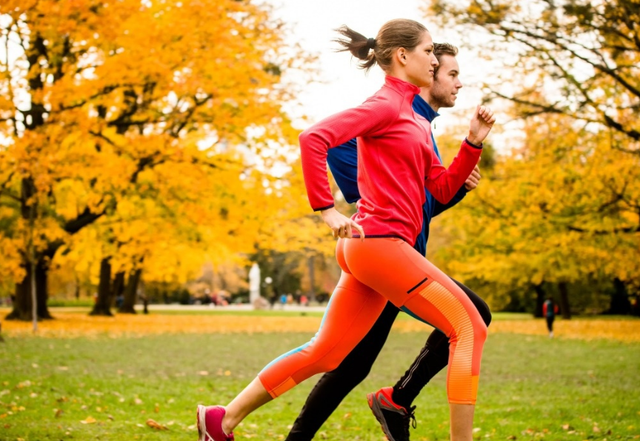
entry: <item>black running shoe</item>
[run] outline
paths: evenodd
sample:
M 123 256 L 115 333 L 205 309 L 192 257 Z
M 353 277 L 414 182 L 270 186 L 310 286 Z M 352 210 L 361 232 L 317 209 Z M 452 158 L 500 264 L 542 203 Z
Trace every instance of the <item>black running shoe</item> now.
M 368 394 L 367 397 L 368 404 L 377 420 L 380 424 L 383 431 L 389 441 L 409 441 L 409 430 L 410 424 L 414 429 L 417 424 L 414 416 L 415 406 L 410 407 L 408 411 L 405 407 L 395 404 L 392 399 L 393 387 L 385 387 L 376 392 Z

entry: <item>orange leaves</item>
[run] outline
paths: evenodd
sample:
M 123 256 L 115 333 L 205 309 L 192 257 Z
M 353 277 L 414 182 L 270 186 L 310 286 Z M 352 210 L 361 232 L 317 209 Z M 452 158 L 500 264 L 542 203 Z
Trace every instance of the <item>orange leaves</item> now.
M 147 425 L 148 426 L 153 429 L 158 430 L 164 431 L 165 430 L 169 430 L 167 426 L 161 424 L 152 419 L 147 419 L 146 423 Z
M 55 312 L 56 320 L 40 322 L 38 335 L 45 337 L 63 338 L 107 336 L 114 338 L 125 335 L 130 336 L 169 333 L 223 333 L 316 332 L 320 324 L 322 317 L 292 316 L 213 315 L 117 315 L 113 318 L 93 316 L 89 316 L 85 313 Z M 573 320 L 557 320 L 554 326 L 555 335 L 560 338 L 585 339 L 607 339 L 631 342 L 640 341 L 640 320 L 611 320 L 601 319 L 585 320 L 575 319 Z M 544 320 L 522 319 L 524 320 L 494 320 L 491 324 L 490 333 L 509 333 L 548 336 Z M 394 328 L 395 332 L 423 332 L 431 328 L 416 320 L 403 319 L 395 321 Z M 5 321 L 2 327 L 6 335 L 33 335 L 29 323 Z M 230 376 L 231 371 L 220 371 L 216 374 Z M 211 373 L 207 371 L 198 371 L 199 375 L 207 376 Z M 23 383 L 21 387 L 28 387 L 31 383 Z
M 116 269 L 129 269 L 144 259 L 146 277 L 183 281 L 199 269 L 207 253 L 215 253 L 220 261 L 234 254 L 250 252 L 261 214 L 278 210 L 286 201 L 265 197 L 266 190 L 259 185 L 295 142 L 296 133 L 282 107 L 295 90 L 277 73 L 293 63 L 297 52 L 283 46 L 284 30 L 268 5 L 230 0 L 203 2 L 122 0 L 94 2 L 44 0 L 39 2 L 3 2 L 0 11 L 8 15 L 3 35 L 12 35 L 9 45 L 19 41 L 15 29 L 21 29 L 22 35 L 39 36 L 14 45 L 16 62 L 0 60 L 3 75 L 0 85 L 11 96 L 0 99 L 0 116 L 17 114 L 16 107 L 29 108 L 14 97 L 33 104 L 26 120 L 0 125 L 0 138 L 8 146 L 0 151 L 0 207 L 10 206 L 10 214 L 0 213 L 3 220 L 0 241 L 11 263 L 0 262 L 0 275 L 22 276 L 19 267 L 30 237 L 36 237 L 36 252 L 58 249 L 59 268 L 92 269 L 103 256 L 115 255 Z M 19 204 L 35 204 L 35 222 L 26 226 Z M 259 168 L 255 159 L 263 156 L 268 149 L 267 167 Z M 252 186 L 244 176 L 259 175 Z M 79 233 L 77 228 L 96 230 L 89 234 Z

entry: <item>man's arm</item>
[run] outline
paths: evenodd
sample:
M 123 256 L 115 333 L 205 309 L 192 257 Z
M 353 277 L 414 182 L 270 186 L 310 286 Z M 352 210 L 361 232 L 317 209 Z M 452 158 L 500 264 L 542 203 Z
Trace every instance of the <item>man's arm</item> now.
M 334 178 L 344 197 L 348 203 L 353 203 L 360 199 L 357 183 L 357 140 L 354 138 L 337 147 L 333 148 L 328 151 L 327 162 Z
M 451 208 L 460 202 L 465 197 L 468 192 L 464 186 L 463 186 L 449 202 L 445 204 L 440 203 L 439 201 L 435 200 L 434 210 L 433 215 L 434 217 Z

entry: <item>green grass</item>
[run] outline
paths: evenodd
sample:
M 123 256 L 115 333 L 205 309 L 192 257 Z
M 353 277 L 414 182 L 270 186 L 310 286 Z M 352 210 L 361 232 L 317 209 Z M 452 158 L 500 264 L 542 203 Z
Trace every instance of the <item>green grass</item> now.
M 11 338 L 0 344 L 0 441 L 91 440 L 197 440 L 197 432 L 194 426 L 196 403 L 225 404 L 272 358 L 308 340 L 312 334 L 171 335 L 116 339 L 104 337 L 88 339 Z M 475 424 L 477 439 L 502 440 L 596 440 L 637 439 L 640 432 L 640 345 L 599 340 L 590 342 L 494 333 L 486 344 Z M 419 333 L 393 333 L 370 376 L 345 400 L 315 439 L 333 441 L 342 440 L 381 441 L 383 437 L 365 402 L 364 394 L 383 386 L 392 385 L 416 355 L 426 336 Z M 236 439 L 272 440 L 283 439 L 315 381 L 311 379 L 248 417 L 236 431 Z M 412 440 L 448 440 L 448 407 L 446 403 L 445 376 L 441 372 L 416 401 L 418 426 L 412 433 Z M 168 431 L 157 431 L 145 426 L 148 417 L 168 426 Z M 82 424 L 89 416 L 97 421 L 92 424 Z

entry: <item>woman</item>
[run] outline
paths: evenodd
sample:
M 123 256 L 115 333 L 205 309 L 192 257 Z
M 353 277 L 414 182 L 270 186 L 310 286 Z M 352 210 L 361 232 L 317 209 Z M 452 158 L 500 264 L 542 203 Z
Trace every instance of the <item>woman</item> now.
M 481 151 L 481 144 L 493 125 L 493 114 L 489 109 L 478 108 L 471 122 L 469 134 L 448 171 L 441 165 L 431 147 L 429 122 L 413 113 L 411 104 L 420 87 L 431 84 L 437 61 L 433 53 L 433 43 L 427 29 L 416 21 L 400 19 L 386 22 L 375 39 L 368 39 L 346 27 L 339 30 L 345 38 L 338 41 L 355 56 L 363 60 L 361 67 L 368 69 L 378 63 L 386 74 L 385 85 L 361 106 L 341 112 L 318 123 L 300 135 L 303 170 L 311 207 L 321 212 L 324 220 L 338 239 L 336 255 L 343 272 L 329 303 L 320 330 L 309 343 L 278 358 L 265 367 L 247 387 L 226 406 L 198 406 L 198 425 L 201 441 L 233 441 L 232 431 L 249 413 L 313 375 L 334 369 L 365 335 L 380 314 L 388 300 L 417 318 L 431 324 L 445 333 L 450 340 L 450 364 L 448 378 L 452 441 L 471 440 L 473 416 L 482 349 L 486 335 L 486 326 L 470 300 L 454 282 L 413 249 L 413 244 L 422 227 L 422 208 L 425 186 L 440 202 L 448 202 L 464 183 L 478 161 Z M 358 185 L 361 196 L 356 213 L 351 220 L 335 210 L 326 171 L 326 157 L 329 148 L 339 145 L 358 136 Z

